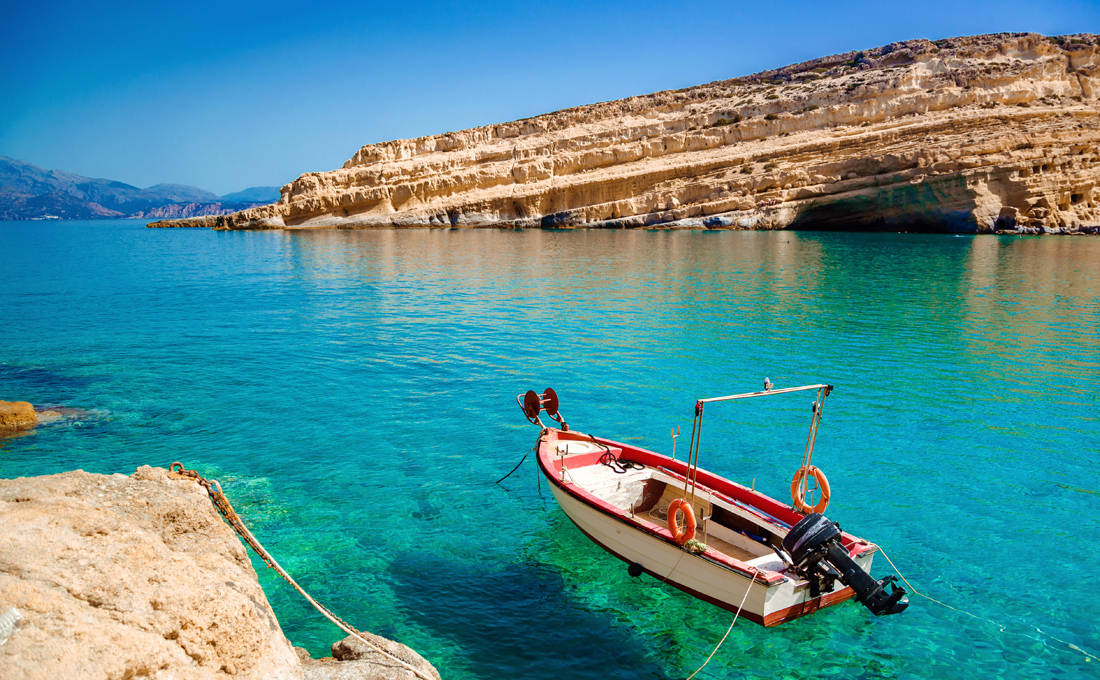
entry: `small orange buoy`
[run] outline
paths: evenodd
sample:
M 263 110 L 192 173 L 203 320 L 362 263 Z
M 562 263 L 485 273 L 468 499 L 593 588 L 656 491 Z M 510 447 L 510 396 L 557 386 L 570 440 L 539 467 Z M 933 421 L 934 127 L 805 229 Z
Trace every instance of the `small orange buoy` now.
M 829 504 L 830 498 L 830 487 L 824 472 L 812 465 L 806 465 L 799 468 L 792 481 L 791 490 L 792 501 L 795 509 L 804 513 L 823 513 Z M 812 507 L 805 502 L 804 493 L 802 487 L 806 477 L 812 475 L 821 493 L 820 501 Z
M 681 497 L 672 501 L 669 506 L 667 515 L 668 527 L 675 542 L 681 546 L 694 538 L 696 531 L 696 519 L 691 505 Z M 684 529 L 681 531 L 677 517 L 682 511 L 684 515 Z

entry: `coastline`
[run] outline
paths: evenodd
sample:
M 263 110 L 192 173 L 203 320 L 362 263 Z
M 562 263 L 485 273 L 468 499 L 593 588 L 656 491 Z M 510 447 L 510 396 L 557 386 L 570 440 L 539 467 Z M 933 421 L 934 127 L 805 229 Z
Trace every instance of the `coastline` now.
M 575 225 L 567 224 L 548 226 L 532 223 L 510 223 L 489 222 L 457 225 L 445 225 L 430 223 L 404 223 L 400 224 L 340 222 L 287 226 L 252 224 L 241 226 L 229 225 L 214 218 L 225 216 L 203 216 L 181 220 L 168 220 L 147 223 L 147 228 L 170 229 L 204 229 L 216 231 L 297 231 L 344 230 L 460 229 L 545 230 L 551 231 L 588 229 L 614 231 L 636 230 L 659 231 L 873 231 L 904 233 L 938 233 L 972 235 L 984 234 L 999 235 L 1045 235 L 1090 236 L 1100 235 L 1100 225 L 1086 225 L 1069 229 L 1061 227 L 1038 226 L 1006 228 L 948 230 L 944 229 L 812 229 L 804 230 L 775 227 L 740 226 L 735 220 L 747 219 L 730 213 L 702 218 L 692 218 L 663 223 L 646 223 L 644 219 L 616 220 Z
M 339 170 L 307 173 L 282 188 L 279 202 L 225 215 L 153 222 L 150 227 L 202 227 L 214 229 L 529 228 L 835 230 L 971 233 L 1097 233 L 1100 229 L 1100 106 L 1100 37 L 1088 34 L 1056 37 L 1017 33 L 900 42 L 869 50 L 830 56 L 736 79 L 568 109 L 518 121 L 361 147 Z
M 286 639 L 262 589 L 243 545 L 221 518 L 200 486 L 191 480 L 172 477 L 166 469 L 142 466 L 132 475 L 100 475 L 78 470 L 59 474 L 0 480 L 0 503 L 5 521 L 0 530 L 0 608 L 14 624 L 6 641 L 0 643 L 0 666 L 21 678 L 51 680 L 86 677 L 219 678 L 334 680 L 378 677 L 417 678 L 352 637 L 333 643 L 333 658 L 315 659 Z M 407 646 L 367 633 L 370 640 L 430 677 L 440 677 L 431 664 Z

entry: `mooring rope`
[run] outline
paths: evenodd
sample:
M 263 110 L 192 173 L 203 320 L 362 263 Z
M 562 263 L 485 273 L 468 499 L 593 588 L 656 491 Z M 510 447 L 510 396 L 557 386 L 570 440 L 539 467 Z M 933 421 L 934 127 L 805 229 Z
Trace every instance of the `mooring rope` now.
M 181 462 L 173 462 L 169 467 L 170 473 L 193 479 L 206 489 L 215 507 L 230 525 L 269 567 L 273 569 L 313 606 L 319 612 L 343 631 L 401 666 L 423 680 L 436 680 L 368 639 L 359 631 L 312 597 L 279 565 L 271 555 L 259 542 L 244 524 L 221 489 L 220 483 L 216 480 L 207 480 L 196 471 L 187 469 Z
M 521 466 L 528 456 L 532 452 L 537 454 L 542 441 L 545 430 L 541 430 L 532 450 L 525 454 L 517 464 L 505 475 L 496 481 L 496 484 L 499 484 L 512 475 Z
M 530 453 L 526 453 L 517 464 L 505 475 L 496 481 L 496 484 L 500 484 L 502 482 L 514 473 L 523 463 L 526 459 Z
M 717 652 L 729 635 L 738 619 L 739 615 L 742 610 L 753 585 L 757 574 L 754 573 L 744 596 L 733 618 L 729 627 L 718 643 L 707 658 L 700 667 L 693 672 L 686 680 L 692 680 L 709 662 Z
M 932 602 L 954 611 L 988 623 L 998 628 L 1001 633 L 1008 632 L 1006 626 L 992 619 L 958 608 L 919 591 L 900 571 L 886 553 L 880 546 L 879 551 L 901 579 L 911 590 L 915 594 Z M 1035 626 L 1029 626 L 1040 634 L 1065 645 L 1070 649 L 1083 654 L 1089 661 L 1100 661 L 1100 657 L 1085 650 L 1073 643 L 1062 639 Z M 1026 633 L 1016 633 L 1032 639 L 1038 639 Z

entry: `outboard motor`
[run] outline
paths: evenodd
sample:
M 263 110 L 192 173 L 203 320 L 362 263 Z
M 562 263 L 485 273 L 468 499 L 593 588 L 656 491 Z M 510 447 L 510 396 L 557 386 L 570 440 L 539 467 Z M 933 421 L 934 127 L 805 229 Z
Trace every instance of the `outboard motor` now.
M 876 580 L 855 563 L 841 543 L 841 532 L 838 525 L 821 514 L 812 512 L 795 525 L 783 539 L 782 544 L 785 551 L 790 555 L 794 571 L 810 580 L 811 594 L 815 597 L 832 589 L 834 580 L 839 580 L 854 590 L 859 600 L 876 616 L 899 613 L 908 607 L 909 601 L 905 589 L 897 585 L 896 577 L 892 575 Z

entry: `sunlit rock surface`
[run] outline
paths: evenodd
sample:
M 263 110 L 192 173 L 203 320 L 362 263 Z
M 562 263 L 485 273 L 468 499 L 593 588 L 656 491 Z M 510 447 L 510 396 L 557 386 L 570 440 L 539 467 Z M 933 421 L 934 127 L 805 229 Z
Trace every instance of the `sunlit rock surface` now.
M 38 418 L 33 407 L 29 402 L 21 401 L 0 401 L 0 433 L 18 431 L 33 428 L 38 422 Z
M 133 476 L 91 474 L 81 471 L 38 477 L 0 480 L 0 613 L 14 609 L 18 618 L 6 642 L 0 644 L 0 677 L 27 680 L 61 680 L 91 678 L 222 679 L 254 680 L 364 678 L 410 680 L 416 676 L 378 654 L 363 654 L 354 661 L 301 659 L 284 636 L 240 541 L 217 513 L 204 490 L 192 480 L 171 478 L 163 468 L 140 467 Z M 434 677 L 438 677 L 432 666 L 407 647 L 380 637 L 375 639 Z
M 365 145 L 338 171 L 308 173 L 283 187 L 280 202 L 227 215 L 156 223 L 151 226 L 201 226 L 227 229 L 332 227 L 345 228 L 436 226 L 732 228 L 736 229 L 823 228 L 958 231 L 1091 232 L 1100 224 L 1098 146 L 1100 139 L 1100 51 L 1096 35 L 1046 37 L 1035 34 L 996 34 L 934 41 L 916 40 L 819 59 L 747 77 L 564 110 L 524 120 L 432 136 Z

